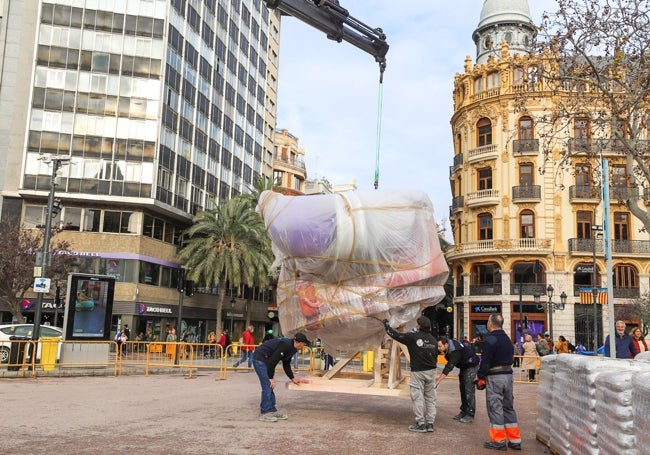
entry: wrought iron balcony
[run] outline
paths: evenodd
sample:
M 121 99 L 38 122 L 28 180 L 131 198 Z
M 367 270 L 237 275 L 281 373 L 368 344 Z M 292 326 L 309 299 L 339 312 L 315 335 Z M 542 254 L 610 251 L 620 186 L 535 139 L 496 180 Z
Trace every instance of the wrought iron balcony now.
M 601 188 L 600 186 L 589 186 L 575 185 L 569 187 L 569 197 L 570 201 L 579 200 L 589 200 L 598 201 L 600 200 Z
M 452 199 L 452 203 L 451 210 L 453 212 L 455 212 L 459 210 L 462 210 L 464 205 L 464 196 L 457 196 Z
M 473 296 L 484 295 L 501 295 L 502 289 L 501 283 L 492 283 L 494 284 L 490 284 L 470 285 L 470 290 L 469 294 Z
M 538 292 L 541 296 L 546 294 L 546 283 L 521 283 L 521 295 L 533 295 Z M 510 283 L 510 295 L 519 295 L 520 291 L 520 283 Z
M 613 287 L 613 294 L 614 298 L 640 298 L 640 291 L 639 287 Z
M 609 190 L 609 194 L 610 200 L 615 201 L 623 201 L 629 199 L 633 196 L 638 195 L 638 187 L 620 186 L 615 186 L 611 185 Z
M 524 139 L 522 140 L 513 140 L 512 146 L 513 150 L 513 155 L 537 155 L 539 152 L 539 139 Z
M 517 202 L 528 201 L 541 201 L 541 185 L 525 185 L 523 186 L 512 186 L 512 197 L 513 201 Z
M 627 255 L 637 255 L 646 256 L 650 255 L 650 241 L 646 240 L 611 240 L 612 254 Z M 594 248 L 594 239 L 583 239 L 573 238 L 569 240 L 569 252 L 583 252 L 593 254 Z M 604 250 L 604 241 L 601 239 L 596 239 L 596 251 L 601 254 Z
M 591 138 L 570 138 L 568 141 L 568 146 L 569 152 L 574 153 L 591 153 L 593 150 L 593 146 Z

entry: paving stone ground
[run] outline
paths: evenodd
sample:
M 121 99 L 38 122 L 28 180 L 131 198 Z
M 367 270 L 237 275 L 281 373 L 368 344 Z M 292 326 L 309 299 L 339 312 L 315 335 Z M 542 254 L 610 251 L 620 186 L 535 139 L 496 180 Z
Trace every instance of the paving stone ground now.
M 33 455 L 48 454 L 257 454 L 428 454 L 467 454 L 500 453 L 483 449 L 483 442 L 488 439 L 488 422 L 485 409 L 485 392 L 477 391 L 477 419 L 469 425 L 454 421 L 451 417 L 458 413 L 459 400 L 457 380 L 444 380 L 438 389 L 438 407 L 434 433 L 411 433 L 406 427 L 414 421 L 410 398 L 402 398 L 288 390 L 285 386 L 286 376 L 278 369 L 276 394 L 280 410 L 290 415 L 288 420 L 271 423 L 258 422 L 260 387 L 254 372 L 229 372 L 226 380 L 219 380 L 215 373 L 201 373 L 191 380 L 179 373 L 150 375 L 75 377 L 4 378 L 0 380 L 0 400 L 3 416 L 0 420 L 0 453 Z M 537 455 L 551 453 L 535 437 L 537 384 L 515 384 L 516 403 L 523 438 L 523 451 L 517 453 Z

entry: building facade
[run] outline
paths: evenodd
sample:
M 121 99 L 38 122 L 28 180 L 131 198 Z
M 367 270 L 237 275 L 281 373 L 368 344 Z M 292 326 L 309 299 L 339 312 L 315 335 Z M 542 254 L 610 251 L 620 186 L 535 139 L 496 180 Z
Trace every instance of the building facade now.
M 280 192 L 287 194 L 292 194 L 296 195 L 305 193 L 305 183 L 307 176 L 305 160 L 305 150 L 299 147 L 298 138 L 285 129 L 276 129 L 274 136 L 273 175 L 273 182 Z
M 531 54 L 535 33 L 527 1 L 485 0 L 479 24 L 473 36 L 477 51 L 477 63 L 467 56 L 463 73 L 456 75 L 454 82 L 454 112 L 451 123 L 454 139 L 454 155 L 449 177 L 453 196 L 450 214 L 454 243 L 446 253 L 454 280 L 457 335 L 473 337 L 486 330 L 487 313 L 497 311 L 504 315 L 505 329 L 515 341 L 525 332 L 538 333 L 553 329 L 555 339 L 561 334 L 577 345 L 581 343 L 590 349 L 603 343 L 603 324 L 607 335 L 609 322 L 602 305 L 593 303 L 592 287 L 598 287 L 596 301 L 605 302 L 601 289 L 612 287 L 616 306 L 628 304 L 650 289 L 650 242 L 639 221 L 634 218 L 622 202 L 631 191 L 639 191 L 625 174 L 624 157 L 611 141 L 604 140 L 603 156 L 608 160 L 612 176 L 609 189 L 611 196 L 610 220 L 613 262 L 612 280 L 608 282 L 601 233 L 604 214 L 597 159 L 576 153 L 593 139 L 587 118 L 573 118 L 567 131 L 545 131 L 534 121 L 560 100 L 535 77 L 540 65 L 549 64 L 544 56 Z M 553 288 L 552 303 L 559 304 L 562 292 L 567 296 L 564 310 L 549 304 L 548 285 Z M 535 95 L 526 98 L 526 115 L 517 104 L 525 91 Z M 568 150 L 573 152 L 572 166 L 559 166 Z M 551 139 L 543 147 L 539 136 Z M 541 294 L 540 304 L 535 301 L 534 295 Z
M 71 160 L 59 170 L 55 195 L 62 208 L 54 222 L 59 231 L 55 236 L 69 241 L 76 258 L 74 271 L 116 276 L 117 282 L 113 319 L 114 327 L 128 322 L 134 335 L 150 326 L 163 337 L 166 325 L 175 326 L 179 297 L 176 285 L 180 265 L 176 260 L 181 234 L 197 211 L 211 208 L 220 201 L 248 191 L 260 175 L 272 175 L 273 133 L 275 129 L 280 27 L 279 14 L 257 0 L 16 0 L 0 2 L 0 208 L 2 217 L 17 216 L 27 229 L 43 229 L 53 167 L 42 157 L 65 156 Z M 197 339 L 204 339 L 208 326 L 214 330 L 216 289 L 198 289 L 193 297 L 185 299 L 183 311 L 185 328 Z M 223 314 L 223 320 L 242 328 L 246 318 L 263 323 L 266 319 L 266 293 L 250 291 L 255 305 L 249 305 L 239 292 Z M 54 317 L 50 296 L 45 296 L 44 316 L 50 323 L 61 324 Z

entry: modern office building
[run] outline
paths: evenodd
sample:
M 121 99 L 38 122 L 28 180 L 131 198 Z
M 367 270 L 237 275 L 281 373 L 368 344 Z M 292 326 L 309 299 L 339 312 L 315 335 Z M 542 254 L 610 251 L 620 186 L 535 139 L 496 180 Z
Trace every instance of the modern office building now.
M 531 54 L 536 33 L 526 0 L 485 0 L 473 39 L 476 45 L 476 63 L 468 56 L 464 63 L 464 72 L 455 76 L 453 93 L 454 109 L 451 124 L 454 137 L 454 153 L 450 179 L 453 198 L 450 213 L 454 244 L 446 253 L 454 281 L 457 337 L 473 336 L 486 330 L 487 313 L 496 311 L 504 314 L 506 330 L 514 340 L 524 329 L 535 333 L 553 329 L 555 339 L 561 334 L 576 344 L 581 343 L 590 348 L 603 342 L 603 323 L 608 327 L 609 321 L 602 305 L 593 303 L 592 287 L 612 288 L 616 306 L 627 304 L 647 292 L 650 287 L 650 242 L 639 221 L 633 217 L 623 202 L 631 192 L 639 191 L 625 171 L 624 156 L 613 141 L 603 137 L 594 137 L 587 116 L 572 119 L 569 129 L 545 135 L 553 141 L 541 147 L 541 127 L 534 122 L 555 103 L 561 101 L 561 96 L 548 90 L 536 77 L 539 66 L 549 63 L 548 57 Z M 598 176 L 599 162 L 593 155 L 574 153 L 588 149 L 595 138 L 604 144 L 602 152 L 611 169 L 611 202 L 609 222 L 613 248 L 613 278 L 608 282 L 602 238 L 596 237 L 602 228 L 604 212 Z M 535 93 L 526 99 L 527 115 L 517 108 L 518 93 Z M 558 167 L 567 150 L 573 152 L 572 167 Z M 552 305 L 547 305 L 549 284 L 553 288 Z M 597 288 L 596 300 L 605 301 L 603 293 Z M 563 293 L 566 297 L 565 309 L 560 308 Z M 534 301 L 535 293 L 541 294 L 540 304 Z M 598 331 L 594 332 L 594 320 L 598 321 Z
M 55 194 L 62 208 L 54 223 L 61 231 L 54 237 L 68 240 L 76 257 L 75 271 L 116 276 L 117 283 L 113 316 L 114 326 L 128 322 L 135 334 L 152 325 L 157 333 L 163 333 L 166 325 L 176 325 L 179 295 L 175 287 L 180 266 L 175 260 L 181 232 L 188 226 L 194 213 L 247 190 L 261 174 L 271 177 L 274 147 L 280 28 L 279 14 L 257 0 L 0 0 L 0 208 L 2 217 L 19 216 L 26 228 L 41 229 L 45 223 L 47 200 L 51 185 L 52 163 L 42 158 L 69 156 L 58 172 Z M 188 332 L 203 337 L 208 326 L 214 328 L 216 304 L 212 289 L 199 289 L 193 298 L 186 298 L 183 313 Z M 266 321 L 265 293 L 254 292 L 252 308 L 240 297 L 224 311 L 223 320 L 242 327 L 248 312 L 252 321 Z M 43 310 L 45 319 L 53 317 L 52 295 L 46 295 Z

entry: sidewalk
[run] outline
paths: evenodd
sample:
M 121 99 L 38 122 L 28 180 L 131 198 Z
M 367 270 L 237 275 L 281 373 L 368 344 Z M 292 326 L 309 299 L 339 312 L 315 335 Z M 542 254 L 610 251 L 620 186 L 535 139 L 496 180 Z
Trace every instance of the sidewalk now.
M 220 381 L 214 373 L 200 374 L 193 379 L 187 379 L 179 374 L 143 376 L 42 378 L 34 379 L 2 379 L 0 387 L 0 401 L 3 406 L 3 416 L 0 420 L 0 452 L 30 455 L 57 453 L 94 454 L 137 453 L 182 454 L 405 454 L 409 455 L 463 453 L 471 454 L 500 453 L 483 449 L 483 442 L 488 439 L 488 422 L 485 410 L 485 392 L 477 391 L 477 418 L 473 424 L 463 424 L 451 419 L 459 411 L 458 381 L 447 379 L 439 386 L 435 433 L 411 433 L 406 427 L 413 422 L 411 399 L 331 393 L 294 391 L 285 389 L 286 375 L 278 369 L 276 393 L 279 409 L 289 415 L 289 420 L 272 423 L 258 422 L 260 387 L 255 372 L 229 372 L 227 380 Z M 521 454 L 546 454 L 550 451 L 535 439 L 537 384 L 515 384 L 515 402 L 523 437 L 522 448 Z

